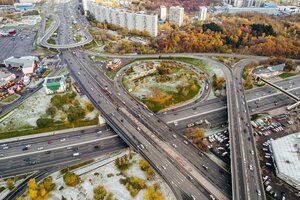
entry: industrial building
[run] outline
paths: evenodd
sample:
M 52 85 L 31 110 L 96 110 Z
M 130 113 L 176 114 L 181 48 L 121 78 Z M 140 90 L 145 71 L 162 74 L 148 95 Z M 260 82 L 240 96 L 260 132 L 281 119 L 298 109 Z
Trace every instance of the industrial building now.
M 39 60 L 37 57 L 33 56 L 24 56 L 19 58 L 11 57 L 7 59 L 4 60 L 4 64 L 9 68 L 15 67 L 21 69 L 22 71 L 25 75 L 29 74 L 33 74 L 34 73 L 36 68 L 37 68 L 37 61 Z
M 114 8 L 109 7 L 97 4 L 95 2 L 87 1 L 87 8 L 95 17 L 97 21 L 102 22 L 106 22 L 110 24 L 114 24 L 128 29 L 129 30 L 136 30 L 144 32 L 147 31 L 151 37 L 156 37 L 158 32 L 157 33 L 158 21 L 158 16 L 155 14 L 145 14 L 141 12 L 131 12 L 127 10 Z
M 183 22 L 184 12 L 184 8 L 179 6 L 172 6 L 171 8 L 170 6 L 170 11 L 169 22 L 172 24 L 179 26 L 179 27 L 182 26 Z
M 63 76 L 50 77 L 46 77 L 44 82 L 43 85 L 44 88 L 46 93 L 47 94 L 62 93 L 66 91 L 67 86 L 66 81 L 64 76 L 62 75 Z
M 276 170 L 276 174 L 279 178 L 283 180 L 293 187 L 299 190 L 300 190 L 300 133 L 295 133 L 290 135 L 271 141 L 270 148 L 273 154 L 274 165 Z

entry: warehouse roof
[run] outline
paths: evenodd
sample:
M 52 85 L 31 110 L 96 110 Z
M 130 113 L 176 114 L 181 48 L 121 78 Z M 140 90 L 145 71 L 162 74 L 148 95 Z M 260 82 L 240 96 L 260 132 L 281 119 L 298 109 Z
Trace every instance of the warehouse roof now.
M 278 172 L 278 174 L 293 183 L 295 187 L 300 187 L 300 133 L 295 133 L 272 141 L 271 146 L 273 151 L 274 157 Z

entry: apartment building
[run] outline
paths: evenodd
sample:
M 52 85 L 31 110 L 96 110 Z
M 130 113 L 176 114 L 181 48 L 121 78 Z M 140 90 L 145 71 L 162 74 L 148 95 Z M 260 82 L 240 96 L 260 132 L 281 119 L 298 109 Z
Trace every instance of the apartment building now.
M 122 27 L 126 28 L 129 30 L 134 30 L 145 31 L 149 32 L 150 36 L 153 37 L 157 37 L 158 17 L 157 15 L 146 14 L 139 12 L 131 12 L 127 10 L 114 8 L 109 7 L 97 4 L 94 2 L 88 1 L 87 4 L 87 8 L 95 17 L 99 22 L 106 22 L 112 24 L 118 25 Z
M 199 20 L 204 21 L 206 20 L 207 10 L 208 9 L 204 6 L 200 6 L 199 9 Z
M 177 6 L 172 6 L 171 8 L 170 6 L 170 11 L 169 22 L 172 24 L 176 25 L 180 27 L 183 23 L 184 9 L 183 7 Z

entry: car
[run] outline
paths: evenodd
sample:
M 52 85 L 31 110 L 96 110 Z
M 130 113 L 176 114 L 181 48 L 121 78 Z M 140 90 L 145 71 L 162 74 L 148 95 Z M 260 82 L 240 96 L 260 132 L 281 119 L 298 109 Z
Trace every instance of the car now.
M 215 200 L 216 198 L 211 194 L 210 193 L 210 198 L 211 200 Z
M 208 167 L 203 164 L 202 167 L 207 170 L 208 170 Z
M 94 147 L 95 150 L 99 150 L 101 148 L 97 145 L 95 146 Z
M 32 160 L 28 162 L 30 165 L 34 165 L 38 162 Z
M 51 154 L 51 151 L 46 151 L 46 154 Z
M 175 138 L 177 138 L 177 136 L 175 134 L 171 135 Z
M 63 138 L 59 140 L 62 142 L 67 140 L 65 139 L 67 138 Z
M 97 134 L 101 134 L 102 133 L 101 129 L 100 131 L 97 131 Z
M 251 154 L 254 155 L 254 151 L 252 150 L 251 149 Z
M 194 180 L 193 179 L 189 174 L 188 177 L 190 180 Z
M 251 165 L 249 165 L 249 168 L 252 172 L 253 170 L 253 166 Z
M 187 145 L 188 143 L 185 139 L 183 142 Z
M 22 160 L 26 162 L 30 161 L 30 158 L 29 157 L 25 158 Z
M 69 146 L 65 149 L 69 150 L 72 149 L 72 148 L 73 147 Z
M 175 148 L 177 148 L 177 145 L 173 143 L 172 146 Z
M 29 149 L 28 147 L 25 147 L 21 150 L 24 151 L 25 151 Z
M 261 196 L 261 192 L 258 188 L 257 190 L 257 195 L 260 196 Z
M 54 143 L 51 141 L 46 142 L 49 144 L 50 144 Z
M 9 147 L 8 146 L 4 146 L 3 149 L 4 151 L 4 149 L 8 149 Z
M 7 144 L 2 144 L 1 147 L 3 147 L 7 146 Z
M 28 148 L 32 146 L 29 144 L 24 146 Z
M 166 169 L 166 168 L 163 164 L 162 167 L 165 171 Z
M 38 147 L 37 150 L 43 150 L 45 148 L 43 147 Z
M 4 154 L 0 154 L 0 157 L 4 157 L 6 155 Z
M 191 195 L 192 200 L 196 200 L 195 196 Z

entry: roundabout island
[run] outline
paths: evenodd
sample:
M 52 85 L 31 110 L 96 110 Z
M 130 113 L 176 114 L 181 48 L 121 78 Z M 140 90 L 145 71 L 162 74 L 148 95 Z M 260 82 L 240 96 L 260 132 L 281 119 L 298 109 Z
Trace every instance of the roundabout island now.
M 197 97 L 201 94 L 201 90 L 205 88 L 205 76 L 203 72 L 190 65 L 177 61 L 163 60 L 149 60 L 147 61 L 142 61 L 136 62 L 130 65 L 122 77 L 122 82 L 124 87 L 130 95 L 141 102 L 154 112 L 158 112 L 165 109 L 171 108 L 179 104 L 181 104 L 191 100 Z

